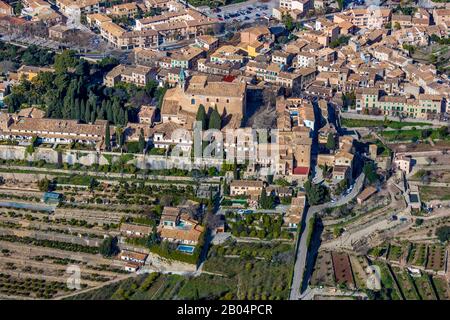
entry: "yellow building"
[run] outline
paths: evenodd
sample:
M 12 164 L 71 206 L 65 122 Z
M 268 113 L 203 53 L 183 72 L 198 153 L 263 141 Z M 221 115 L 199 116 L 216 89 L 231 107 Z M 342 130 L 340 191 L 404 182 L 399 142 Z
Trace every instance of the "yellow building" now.
M 18 75 L 18 79 L 22 80 L 23 79 L 30 81 L 36 77 L 39 73 L 44 72 L 54 72 L 54 68 L 43 67 L 39 67 L 23 65 L 18 69 L 17 73 Z

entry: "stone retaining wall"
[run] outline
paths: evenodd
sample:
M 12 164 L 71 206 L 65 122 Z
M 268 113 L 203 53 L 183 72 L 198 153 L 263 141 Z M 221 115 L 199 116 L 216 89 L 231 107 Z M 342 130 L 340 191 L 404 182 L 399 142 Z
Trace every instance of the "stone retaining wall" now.
M 191 158 L 152 155 L 134 154 L 124 154 L 109 152 L 102 152 L 83 150 L 56 150 L 49 148 L 36 148 L 32 154 L 26 154 L 26 146 L 0 145 L 0 159 L 9 160 L 17 160 L 38 161 L 43 160 L 49 163 L 57 163 L 62 164 L 66 163 L 71 165 L 76 164 L 80 164 L 86 166 L 91 166 L 95 164 L 102 165 L 106 165 L 114 163 L 126 157 L 132 158 L 125 163 L 134 165 L 140 169 L 171 169 L 173 168 L 186 169 L 215 167 L 220 169 L 223 160 L 215 159 L 199 159 L 192 163 Z

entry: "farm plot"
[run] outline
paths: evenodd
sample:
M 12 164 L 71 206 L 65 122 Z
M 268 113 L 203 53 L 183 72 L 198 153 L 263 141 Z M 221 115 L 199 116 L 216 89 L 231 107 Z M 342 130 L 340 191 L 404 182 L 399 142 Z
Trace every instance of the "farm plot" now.
M 419 300 L 420 298 L 417 292 L 412 279 L 407 270 L 399 268 L 400 267 L 394 267 L 392 268 L 403 294 L 406 300 Z
M 419 266 L 423 267 L 425 265 L 426 259 L 427 246 L 424 244 L 412 244 L 408 256 L 407 263 L 415 266 Z
M 389 246 L 388 259 L 388 260 L 393 261 L 399 262 L 402 256 L 403 252 L 403 248 L 404 247 L 392 244 Z
M 67 284 L 67 279 L 69 275 L 67 266 L 79 266 L 81 274 L 81 288 L 96 287 L 100 286 L 106 282 L 123 276 L 123 262 L 111 259 L 106 259 L 100 256 L 81 251 L 75 252 L 68 251 L 69 247 L 62 248 L 61 246 L 52 247 L 29 245 L 28 243 L 0 241 L 0 267 L 1 271 L 7 278 L 0 287 L 4 289 L 0 293 L 10 296 L 19 296 L 24 297 L 50 299 L 64 294 L 68 294 L 73 290 L 66 290 Z M 71 250 L 76 247 L 70 247 Z M 31 283 L 28 288 L 28 283 Z
M 382 290 L 383 295 L 382 297 L 387 300 L 401 300 L 401 296 L 396 287 L 393 279 L 386 263 L 378 261 L 372 263 L 380 268 L 381 275 L 381 279 L 382 287 L 385 290 Z
M 366 260 L 364 256 L 358 256 L 350 255 L 350 260 L 354 276 L 356 283 L 357 288 L 363 288 L 366 286 L 367 280 L 367 276 L 366 269 L 368 265 Z
M 334 286 L 335 284 L 334 278 L 332 261 L 330 252 L 324 251 L 318 253 L 316 264 L 312 277 L 311 282 L 312 286 L 320 286 L 318 285 L 327 286 Z
M 450 295 L 449 288 L 448 284 L 445 278 L 443 277 L 434 276 L 432 279 L 432 282 L 435 288 L 438 295 L 438 298 L 441 300 L 448 300 L 450 299 Z
M 445 247 L 444 247 L 440 245 L 430 245 L 428 248 L 428 257 L 426 267 L 426 269 L 430 269 L 435 271 L 439 271 L 444 269 L 445 257 Z
M 421 275 L 423 276 L 414 278 L 414 281 L 419 292 L 419 294 L 422 300 L 436 300 L 437 298 L 430 282 L 429 277 L 428 275 Z
M 353 274 L 348 254 L 342 253 L 332 252 L 332 258 L 334 273 L 336 281 L 339 285 L 343 285 L 350 289 L 355 289 L 355 284 Z
M 68 288 L 65 282 L 50 281 L 42 279 L 22 278 L 15 277 L 4 273 L 0 273 L 0 293 L 5 294 L 9 296 L 17 296 L 35 298 L 44 298 L 48 299 L 53 297 L 58 294 L 65 293 L 72 291 L 74 291 Z

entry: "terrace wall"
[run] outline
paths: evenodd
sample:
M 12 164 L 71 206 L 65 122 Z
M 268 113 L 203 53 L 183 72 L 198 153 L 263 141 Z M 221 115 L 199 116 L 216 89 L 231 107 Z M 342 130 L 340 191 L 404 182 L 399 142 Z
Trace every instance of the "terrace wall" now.
M 388 115 L 378 115 L 380 116 L 373 115 L 369 115 L 359 114 L 351 112 L 341 112 L 340 115 L 343 118 L 349 119 L 364 120 L 378 120 L 382 121 L 386 119 L 392 121 L 399 121 L 399 117 L 392 116 Z M 448 124 L 449 123 L 437 120 L 431 120 L 415 118 L 411 118 L 407 117 L 408 118 L 403 119 L 403 122 L 411 122 L 430 123 L 433 125 L 443 126 Z
M 71 165 L 76 164 L 80 164 L 86 166 L 90 166 L 95 164 L 102 165 L 106 165 L 114 163 L 120 160 L 125 155 L 120 153 L 91 151 L 83 150 L 56 150 L 49 148 L 36 148 L 32 154 L 27 154 L 25 146 L 0 145 L 0 159 L 9 160 L 46 161 L 47 163 L 62 164 L 66 163 Z M 128 160 L 126 164 L 133 164 L 140 169 L 167 169 L 176 168 L 189 170 L 193 168 L 215 167 L 220 169 L 222 161 L 218 159 L 200 159 L 191 164 L 190 158 L 136 154 L 130 154 L 132 159 Z

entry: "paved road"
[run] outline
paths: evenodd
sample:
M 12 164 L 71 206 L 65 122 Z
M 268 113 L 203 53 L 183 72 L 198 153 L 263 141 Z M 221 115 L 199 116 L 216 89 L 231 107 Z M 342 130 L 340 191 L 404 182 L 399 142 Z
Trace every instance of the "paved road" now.
M 357 196 L 362 189 L 364 182 L 365 175 L 362 173 L 357 179 L 351 192 L 334 203 L 329 202 L 327 203 L 311 207 L 305 211 L 303 219 L 304 230 L 300 232 L 300 238 L 297 244 L 296 251 L 296 259 L 294 268 L 294 272 L 290 295 L 290 300 L 297 300 L 301 298 L 300 292 L 307 259 L 307 236 L 309 232 L 309 221 L 314 215 L 314 214 L 331 207 L 340 206 L 347 203 Z

